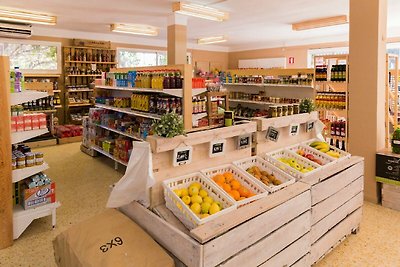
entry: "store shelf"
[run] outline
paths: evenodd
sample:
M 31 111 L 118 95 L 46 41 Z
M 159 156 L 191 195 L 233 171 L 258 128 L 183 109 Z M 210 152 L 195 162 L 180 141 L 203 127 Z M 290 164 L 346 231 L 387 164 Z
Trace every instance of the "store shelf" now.
M 136 111 L 134 111 L 129 108 L 118 108 L 102 104 L 95 104 L 96 107 L 102 108 L 119 112 L 131 115 L 142 117 L 159 120 L 160 118 L 161 120 L 161 115 L 148 113 Z
M 93 123 L 91 124 L 101 128 L 114 132 L 119 134 L 133 139 L 139 141 L 144 141 L 144 140 L 138 137 L 136 137 L 125 132 L 120 131 L 116 129 L 111 128 L 103 125 Z
M 91 61 L 65 61 L 65 63 L 74 63 L 89 64 L 104 64 L 102 65 L 108 64 L 115 65 L 118 63 L 116 62 L 107 62 Z
M 61 76 L 61 74 L 35 74 L 29 73 L 31 74 L 25 74 L 24 72 L 24 77 L 27 78 L 35 78 L 39 77 L 48 78 L 57 78 Z
M 141 88 L 120 87 L 106 86 L 96 86 L 96 88 L 101 89 L 111 90 L 122 91 L 136 92 L 153 93 L 160 93 L 182 98 L 183 96 L 183 89 L 163 89 Z M 196 89 L 192 89 L 192 96 L 196 96 L 203 93 L 207 92 L 207 88 L 194 88 Z
M 54 228 L 56 221 L 55 212 L 57 208 L 61 206 L 60 202 L 55 202 L 38 207 L 32 209 L 24 210 L 22 206 L 18 205 L 14 207 L 13 214 L 13 235 L 16 240 L 25 230 L 29 226 L 33 220 L 51 215 L 53 216 L 52 223 Z
M 256 101 L 249 100 L 233 99 L 229 99 L 229 102 L 247 103 L 251 104 L 266 105 L 275 105 L 275 104 L 279 105 L 280 104 L 270 102 Z
M 240 119 L 251 120 L 254 118 L 266 118 L 264 117 L 251 117 L 237 116 L 235 114 L 234 118 L 236 119 Z
M 101 74 L 84 74 L 82 75 L 66 75 L 69 77 L 101 77 Z
M 61 90 L 53 90 L 53 93 L 61 93 Z
M 258 84 L 240 83 L 226 83 L 223 85 L 236 86 L 248 86 L 265 87 L 286 87 L 305 88 L 313 88 L 313 86 L 311 85 L 306 85 L 288 84 Z
M 17 105 L 28 102 L 33 101 L 38 99 L 47 97 L 49 96 L 47 92 L 40 92 L 31 90 L 27 90 L 19 93 L 11 93 L 10 104 L 13 105 Z
M 113 156 L 107 152 L 101 149 L 100 147 L 96 146 L 92 146 L 91 148 L 96 151 L 108 157 L 116 162 L 117 162 L 125 166 L 129 165 L 128 164 L 127 162 L 124 162 L 118 159 L 117 159 Z
M 84 107 L 93 106 L 93 104 L 91 103 L 80 103 L 76 104 L 70 104 L 67 106 L 72 107 Z
M 47 128 L 46 129 L 32 130 L 31 131 L 15 132 L 11 133 L 11 143 L 14 144 L 20 143 L 26 140 L 45 134 L 49 132 Z
M 77 92 L 75 93 L 84 92 L 93 92 L 93 89 L 86 89 L 72 90 L 71 89 L 67 91 L 70 92 L 74 93 Z
M 54 113 L 57 111 L 54 109 L 50 110 L 37 110 L 35 111 L 25 110 L 24 113 Z
M 62 108 L 62 105 L 56 105 L 53 107 L 57 109 L 58 108 Z
M 21 169 L 17 169 L 12 171 L 12 182 L 15 183 L 20 181 L 26 178 L 31 176 L 48 169 L 49 167 L 47 163 L 45 162 L 41 165 L 36 165 L 32 167 L 28 167 Z
M 348 82 L 346 81 L 315 81 L 315 83 L 322 84 L 345 84 Z
M 195 122 L 203 118 L 208 116 L 208 113 L 207 112 L 203 112 L 203 113 L 192 114 L 192 121 Z

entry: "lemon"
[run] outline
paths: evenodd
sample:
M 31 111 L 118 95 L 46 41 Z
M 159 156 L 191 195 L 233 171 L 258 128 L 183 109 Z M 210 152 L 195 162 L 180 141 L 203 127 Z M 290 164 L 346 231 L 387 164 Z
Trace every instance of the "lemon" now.
M 182 197 L 182 190 L 180 189 L 175 189 L 174 192 L 178 197 Z
M 203 201 L 203 199 L 198 195 L 193 195 L 191 198 L 191 202 L 193 203 L 197 203 L 201 204 Z
M 187 205 L 189 205 L 191 202 L 191 198 L 187 195 L 182 197 L 182 201 Z
M 182 190 L 181 188 L 181 197 L 187 196 L 189 193 L 188 194 L 188 189 L 187 188 L 183 188 Z
M 216 213 L 220 211 L 220 208 L 216 202 L 215 202 L 212 204 L 211 205 L 209 209 L 209 214 L 211 215 Z
M 204 214 L 208 214 L 209 212 L 209 210 L 211 206 L 211 204 L 207 202 L 203 202 L 201 205 L 201 213 Z
M 222 204 L 219 202 L 214 202 L 217 206 L 218 204 L 219 209 L 222 210 L 223 208 Z
M 200 214 L 201 209 L 201 205 L 198 203 L 193 203 L 190 207 L 191 210 L 196 214 Z
M 200 217 L 202 219 L 203 219 L 207 217 L 211 215 L 207 214 L 200 214 L 199 218 Z
M 199 182 L 194 182 L 189 186 L 193 186 L 197 188 L 199 189 L 197 190 L 200 190 L 202 186 L 201 185 Z
M 211 204 L 215 201 L 209 196 L 207 196 L 203 198 L 203 202 L 210 203 Z
M 188 189 L 189 195 L 192 196 L 197 195 L 199 194 L 199 190 L 195 185 L 191 185 Z
M 203 190 L 202 188 L 199 192 L 199 195 L 203 198 L 207 197 L 208 195 L 207 191 Z

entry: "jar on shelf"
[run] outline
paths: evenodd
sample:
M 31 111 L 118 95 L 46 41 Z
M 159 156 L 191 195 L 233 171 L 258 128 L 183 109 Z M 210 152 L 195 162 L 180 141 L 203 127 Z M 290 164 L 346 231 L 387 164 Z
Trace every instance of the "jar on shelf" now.
M 282 117 L 282 109 L 283 111 L 282 107 L 283 106 L 277 106 L 277 117 Z
M 299 108 L 299 104 L 293 104 L 293 114 L 299 114 L 300 112 Z
M 270 107 L 269 105 L 269 117 L 273 118 L 278 117 L 278 115 L 277 106 L 275 106 L 271 105 Z
M 288 106 L 286 105 L 282 105 L 282 116 L 288 116 Z
M 290 104 L 286 107 L 288 107 L 288 113 L 289 117 L 291 114 L 292 116 L 294 112 L 294 108 L 292 104 Z

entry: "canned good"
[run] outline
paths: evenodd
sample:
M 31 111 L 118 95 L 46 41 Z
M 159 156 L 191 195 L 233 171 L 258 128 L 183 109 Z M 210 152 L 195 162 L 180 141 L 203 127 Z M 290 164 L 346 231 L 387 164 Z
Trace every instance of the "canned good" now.
M 26 162 L 26 167 L 33 167 L 35 164 L 35 157 L 33 153 L 31 152 L 29 152 L 25 154 Z
M 300 113 L 299 110 L 299 104 L 293 104 L 293 114 L 299 114 Z
M 270 106 L 269 109 L 269 117 L 273 118 L 278 117 L 277 108 L 277 106 Z
M 36 152 L 35 155 L 35 165 L 42 165 L 43 163 L 43 153 L 41 152 Z
M 278 117 L 282 117 L 282 106 L 277 106 L 277 115 Z
M 13 154 L 12 159 L 12 170 L 18 169 L 17 168 L 17 159 Z
M 25 155 L 18 155 L 17 158 L 17 169 L 20 169 L 25 168 L 26 164 L 26 159 Z

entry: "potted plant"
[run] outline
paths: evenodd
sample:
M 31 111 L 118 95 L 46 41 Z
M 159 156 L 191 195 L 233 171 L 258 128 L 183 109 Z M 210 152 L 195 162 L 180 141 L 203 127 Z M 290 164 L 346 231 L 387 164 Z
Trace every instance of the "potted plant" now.
M 184 126 L 182 116 L 179 115 L 175 113 L 173 113 L 163 114 L 160 120 L 156 121 L 153 123 L 153 127 L 155 134 L 161 137 L 171 138 L 179 135 L 183 135 L 185 133 L 184 130 Z

